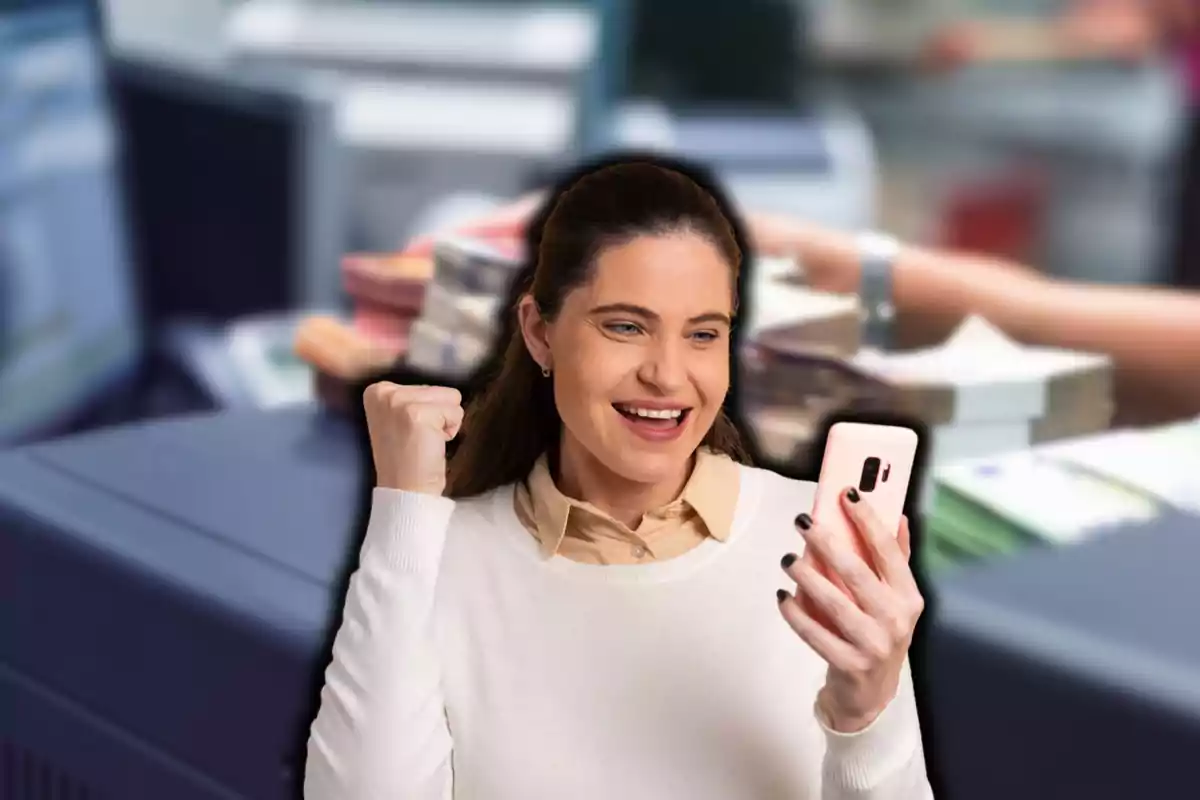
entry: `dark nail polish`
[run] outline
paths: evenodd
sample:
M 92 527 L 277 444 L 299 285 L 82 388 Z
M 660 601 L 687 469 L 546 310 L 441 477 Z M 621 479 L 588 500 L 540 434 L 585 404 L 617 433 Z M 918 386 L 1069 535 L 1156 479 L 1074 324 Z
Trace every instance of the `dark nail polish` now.
M 860 500 L 860 496 L 857 490 L 852 487 L 847 493 L 847 497 L 850 502 L 856 503 Z
M 785 569 L 789 568 L 797 559 L 797 554 L 789 553 L 782 557 L 781 566 Z
M 812 527 L 813 521 L 811 517 L 806 513 L 799 514 L 794 523 L 803 530 L 807 530 Z
M 779 589 L 776 594 L 778 603 L 782 603 L 788 597 L 788 593 L 784 589 Z

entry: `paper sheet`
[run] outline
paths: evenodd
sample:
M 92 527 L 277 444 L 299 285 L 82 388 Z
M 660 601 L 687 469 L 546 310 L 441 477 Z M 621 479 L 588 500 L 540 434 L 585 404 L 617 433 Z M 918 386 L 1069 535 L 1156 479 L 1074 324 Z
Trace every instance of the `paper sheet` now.
M 996 515 L 1056 544 L 1070 544 L 1084 539 L 1094 530 L 1116 524 L 1142 522 L 1152 519 L 1159 513 L 1153 500 L 1086 474 L 1066 468 L 1041 457 L 1034 451 L 1024 451 L 993 458 L 954 465 L 937 470 L 937 481 L 993 511 Z
M 1046 445 L 1039 449 L 1046 457 L 1063 461 L 1147 493 L 1183 511 L 1200 514 L 1200 421 L 1189 421 L 1152 430 L 1125 430 L 1069 442 Z
M 1043 381 L 1052 376 L 1104 365 L 1108 362 L 1104 356 L 1056 349 L 1026 347 L 1012 340 L 982 317 L 972 316 L 965 320 L 943 344 L 936 347 L 904 353 L 887 353 L 865 350 L 856 360 L 862 365 L 886 377 L 904 382 L 969 384 L 978 383 L 1034 383 Z

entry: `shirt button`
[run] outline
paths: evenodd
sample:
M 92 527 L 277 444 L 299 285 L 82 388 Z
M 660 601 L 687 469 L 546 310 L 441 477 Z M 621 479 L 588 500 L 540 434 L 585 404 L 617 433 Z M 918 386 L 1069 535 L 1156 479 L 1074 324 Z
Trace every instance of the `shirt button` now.
M 644 558 L 647 554 L 647 549 L 640 545 L 636 545 L 632 551 L 633 555 L 636 559 L 640 559 Z

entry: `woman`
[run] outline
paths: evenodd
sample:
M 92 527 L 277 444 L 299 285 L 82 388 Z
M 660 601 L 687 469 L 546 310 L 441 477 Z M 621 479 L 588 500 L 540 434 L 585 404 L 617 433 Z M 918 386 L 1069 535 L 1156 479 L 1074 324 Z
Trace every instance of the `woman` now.
M 908 565 L 908 532 L 881 529 L 865 500 L 850 490 L 843 506 L 872 548 L 870 565 L 808 518 L 814 486 L 747 466 L 738 431 L 722 411 L 730 383 L 731 337 L 742 252 L 726 209 L 684 173 L 646 160 L 607 164 L 581 173 L 534 226 L 532 269 L 519 280 L 516 322 L 500 369 L 465 415 L 456 390 L 376 384 L 364 396 L 377 477 L 371 516 L 310 740 L 305 789 L 308 800 L 374 798 L 722 798 L 911 800 L 930 796 L 906 655 L 922 601 Z M 854 589 L 845 595 L 812 567 L 818 557 Z M 834 621 L 827 629 L 800 610 L 803 595 Z M 461 431 L 461 440 L 447 468 L 445 445 Z

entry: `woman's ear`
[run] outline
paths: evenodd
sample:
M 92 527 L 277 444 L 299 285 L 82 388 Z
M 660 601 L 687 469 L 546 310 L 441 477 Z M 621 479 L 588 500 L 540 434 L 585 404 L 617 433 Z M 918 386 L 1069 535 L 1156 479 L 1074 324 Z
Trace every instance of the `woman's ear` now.
M 552 359 L 547 335 L 549 327 L 541 315 L 531 294 L 526 294 L 521 299 L 517 307 L 518 322 L 525 344 L 531 356 L 543 371 L 552 369 Z

